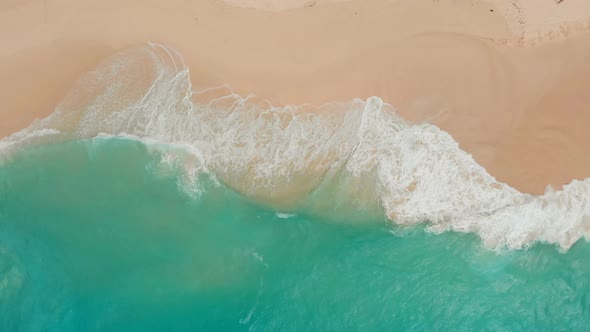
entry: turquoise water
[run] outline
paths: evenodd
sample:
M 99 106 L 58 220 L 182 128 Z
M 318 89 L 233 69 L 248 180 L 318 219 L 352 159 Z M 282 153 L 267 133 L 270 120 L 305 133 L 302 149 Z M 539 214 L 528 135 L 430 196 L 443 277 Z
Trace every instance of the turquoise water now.
M 581 240 L 563 254 L 555 246 L 539 244 L 526 250 L 497 253 L 484 248 L 476 235 L 452 233 L 432 234 L 420 228 L 398 228 L 381 219 L 352 223 L 305 214 L 281 214 L 253 203 L 203 175 L 200 179 L 201 194 L 186 192 L 179 169 L 162 167 L 161 156 L 138 141 L 105 138 L 27 148 L 0 166 L 0 331 L 328 331 L 359 330 L 586 330 L 590 325 L 590 244 Z

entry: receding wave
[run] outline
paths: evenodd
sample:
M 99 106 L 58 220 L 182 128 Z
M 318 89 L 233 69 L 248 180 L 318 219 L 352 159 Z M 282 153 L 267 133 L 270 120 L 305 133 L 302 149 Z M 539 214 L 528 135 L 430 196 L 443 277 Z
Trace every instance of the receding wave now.
M 383 214 L 393 223 L 407 225 L 427 223 L 430 230 L 439 232 L 448 230 L 477 233 L 487 247 L 518 249 L 539 241 L 556 244 L 565 250 L 581 238 L 590 238 L 590 180 L 575 180 L 558 191 L 549 190 L 542 196 L 528 195 L 498 181 L 461 149 L 449 134 L 432 124 L 413 124 L 400 117 L 391 106 L 377 97 L 343 103 L 332 103 L 317 107 L 310 105 L 276 107 L 254 96 L 239 96 L 226 87 L 192 90 L 188 69 L 177 52 L 161 45 L 149 44 L 113 56 L 80 80 L 51 116 L 34 123 L 29 127 L 0 141 L 0 147 L 5 157 L 18 148 L 33 144 L 108 136 L 124 136 L 141 140 L 154 146 L 163 145 L 177 147 L 168 150 L 162 160 L 182 164 L 188 185 L 198 189 L 198 175 L 203 173 L 257 201 L 270 205 L 281 211 L 309 210 L 316 213 L 346 209 L 366 210 Z M 324 195 L 331 200 L 312 199 Z

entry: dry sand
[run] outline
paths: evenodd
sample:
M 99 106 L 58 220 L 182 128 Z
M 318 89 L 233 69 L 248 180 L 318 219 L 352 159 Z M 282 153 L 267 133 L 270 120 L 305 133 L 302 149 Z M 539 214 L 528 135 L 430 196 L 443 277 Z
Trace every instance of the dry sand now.
M 358 0 L 341 1 L 264 0 L 198 1 L 174 0 L 165 1 L 143 0 L 115 1 L 47 0 L 43 1 L 3 0 L 0 7 L 0 138 L 26 126 L 34 119 L 48 115 L 77 78 L 116 50 L 147 41 L 164 43 L 180 51 L 191 70 L 191 77 L 196 88 L 228 83 L 240 94 L 255 93 L 277 104 L 321 103 L 376 95 L 396 106 L 402 115 L 414 121 L 432 121 L 447 131 L 494 176 L 524 192 L 541 193 L 548 184 L 558 187 L 574 179 L 590 177 L 590 131 L 585 128 L 590 121 L 590 0 L 566 0 L 559 4 L 552 0 Z

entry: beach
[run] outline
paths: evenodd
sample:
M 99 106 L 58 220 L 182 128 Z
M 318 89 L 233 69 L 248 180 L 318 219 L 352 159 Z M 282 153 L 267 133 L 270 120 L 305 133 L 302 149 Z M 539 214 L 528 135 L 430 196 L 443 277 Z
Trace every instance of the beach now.
M 552 1 L 519 1 L 521 15 L 509 1 L 395 1 L 374 0 L 333 2 L 285 2 L 287 8 L 263 2 L 256 3 L 258 10 L 214 1 L 202 1 L 190 4 L 180 1 L 166 3 L 131 1 L 123 5 L 114 1 L 89 4 L 72 1 L 10 1 L 0 7 L 1 47 L 0 80 L 2 102 L 0 134 L 5 136 L 27 126 L 34 119 L 49 115 L 78 77 L 117 50 L 149 41 L 165 43 L 181 52 L 190 69 L 193 86 L 198 88 L 226 84 L 242 95 L 253 93 L 277 105 L 310 103 L 317 104 L 378 96 L 394 106 L 399 114 L 412 121 L 433 123 L 450 133 L 454 139 L 497 179 L 525 192 L 539 194 L 549 185 L 556 187 L 589 176 L 590 158 L 584 145 L 590 137 L 584 127 L 590 116 L 587 107 L 590 95 L 584 90 L 590 81 L 590 35 L 587 31 L 590 2 L 571 0 L 557 4 Z M 237 5 L 250 6 L 254 3 L 236 1 Z

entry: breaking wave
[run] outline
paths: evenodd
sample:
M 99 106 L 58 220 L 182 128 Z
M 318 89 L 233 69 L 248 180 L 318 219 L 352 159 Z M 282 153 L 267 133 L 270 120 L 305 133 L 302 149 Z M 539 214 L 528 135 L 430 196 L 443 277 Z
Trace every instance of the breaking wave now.
M 320 214 L 343 208 L 379 212 L 396 224 L 408 225 L 426 223 L 431 231 L 441 232 L 448 230 L 477 233 L 487 247 L 519 249 L 539 241 L 558 245 L 565 250 L 581 238 L 590 238 L 590 180 L 575 180 L 558 191 L 549 190 L 542 196 L 528 195 L 498 181 L 461 149 L 449 134 L 432 124 L 413 124 L 398 116 L 393 107 L 377 97 L 343 103 L 332 103 L 317 107 L 309 105 L 276 107 L 254 96 L 239 96 L 226 87 L 192 90 L 188 69 L 178 53 L 164 46 L 151 44 L 116 54 L 80 80 L 52 115 L 0 141 L 0 152 L 7 158 L 15 149 L 33 144 L 100 137 L 127 137 L 140 140 L 164 152 L 162 161 L 182 165 L 186 185 L 198 192 L 198 176 L 206 172 L 217 181 L 255 200 L 285 211 L 307 209 Z M 321 196 L 331 199 L 313 199 Z

